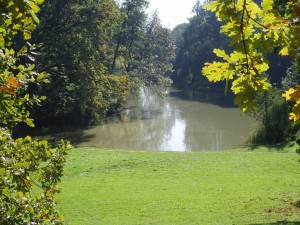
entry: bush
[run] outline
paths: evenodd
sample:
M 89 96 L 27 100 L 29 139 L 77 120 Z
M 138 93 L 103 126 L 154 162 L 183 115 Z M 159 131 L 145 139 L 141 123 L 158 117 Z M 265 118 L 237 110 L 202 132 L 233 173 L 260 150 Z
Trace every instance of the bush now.
M 251 137 L 250 136 L 249 142 L 253 144 L 268 144 L 282 142 L 290 139 L 292 134 L 292 123 L 289 119 L 289 108 L 287 104 L 281 96 L 281 93 L 279 89 L 274 88 L 274 90 L 268 92 L 263 95 L 261 95 L 256 99 L 257 107 L 253 115 L 256 119 L 260 121 L 259 127 Z
M 66 160 L 68 146 L 63 141 L 60 146 L 56 148 L 51 148 L 46 141 L 34 141 L 29 137 L 17 139 L 15 140 L 11 138 L 10 133 L 2 129 L 0 132 L 0 149 L 1 154 L 0 163 L 0 190 L 3 190 L 0 194 L 0 224 L 45 224 L 49 223 L 56 224 L 62 224 L 62 217 L 55 208 L 56 205 L 55 196 L 60 190 L 58 185 L 63 174 L 63 166 Z

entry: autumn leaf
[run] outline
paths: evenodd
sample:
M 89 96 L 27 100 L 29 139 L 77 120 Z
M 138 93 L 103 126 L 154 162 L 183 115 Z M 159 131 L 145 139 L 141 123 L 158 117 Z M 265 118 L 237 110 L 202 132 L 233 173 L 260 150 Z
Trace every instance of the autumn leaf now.
M 5 92 L 12 95 L 16 95 L 16 91 L 21 85 L 19 81 L 14 77 L 10 77 L 8 81 L 5 86 L 0 86 L 0 91 Z

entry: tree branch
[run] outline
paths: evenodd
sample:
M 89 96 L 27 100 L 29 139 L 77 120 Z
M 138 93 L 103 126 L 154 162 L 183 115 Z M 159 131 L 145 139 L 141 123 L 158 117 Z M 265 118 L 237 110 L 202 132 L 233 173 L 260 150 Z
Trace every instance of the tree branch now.
M 246 0 L 244 0 L 243 5 L 243 10 L 242 15 L 240 28 L 241 28 L 242 35 L 242 39 L 244 51 L 246 56 L 246 60 L 247 74 L 249 74 L 249 65 L 248 52 L 246 46 L 245 36 L 244 29 L 244 24 L 245 12 L 247 12 L 246 7 Z

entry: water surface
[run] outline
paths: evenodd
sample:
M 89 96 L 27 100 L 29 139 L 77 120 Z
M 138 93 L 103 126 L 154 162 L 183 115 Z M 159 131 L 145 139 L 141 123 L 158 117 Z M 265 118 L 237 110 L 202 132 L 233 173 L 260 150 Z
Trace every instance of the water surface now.
M 232 96 L 224 96 L 223 92 L 209 90 L 197 92 L 188 91 L 186 92 L 170 88 L 166 88 L 162 91 L 167 95 L 163 98 L 149 89 L 142 89 L 140 98 L 132 98 L 128 103 L 126 110 L 117 115 L 106 120 L 104 124 L 86 129 L 81 131 L 81 135 L 73 143 L 78 146 L 85 146 L 106 148 L 136 150 L 183 151 L 197 151 L 220 150 L 242 147 L 249 136 L 256 128 L 256 122 L 253 118 L 242 115 L 239 109 L 234 107 Z

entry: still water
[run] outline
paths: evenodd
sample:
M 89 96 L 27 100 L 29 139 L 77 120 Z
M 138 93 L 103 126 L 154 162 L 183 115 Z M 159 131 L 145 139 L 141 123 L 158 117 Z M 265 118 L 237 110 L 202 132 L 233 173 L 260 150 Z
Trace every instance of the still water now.
M 148 89 L 141 90 L 140 97 L 130 99 L 126 109 L 118 115 L 107 120 L 104 124 L 86 129 L 81 131 L 81 139 L 77 139 L 76 146 L 85 146 L 106 148 L 136 150 L 161 151 L 197 151 L 220 150 L 241 147 L 257 126 L 256 122 L 253 118 L 242 115 L 239 109 L 233 106 L 233 100 L 232 96 L 224 96 L 224 92 L 210 91 L 195 92 L 189 91 L 182 91 L 171 88 L 164 88 L 165 98 Z

